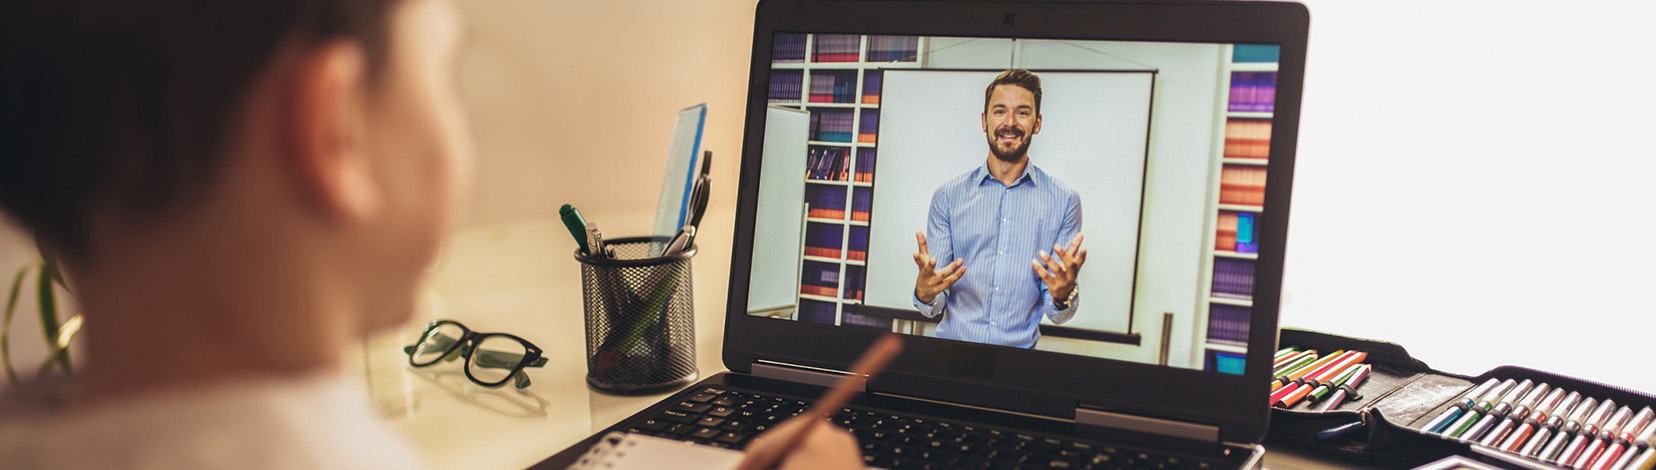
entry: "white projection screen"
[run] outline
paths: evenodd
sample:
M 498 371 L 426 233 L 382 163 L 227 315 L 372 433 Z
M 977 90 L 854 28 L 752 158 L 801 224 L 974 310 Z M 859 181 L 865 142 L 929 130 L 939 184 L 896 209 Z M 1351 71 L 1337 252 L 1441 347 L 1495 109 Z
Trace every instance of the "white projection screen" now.
M 1032 163 L 1076 190 L 1082 199 L 1084 244 L 1090 254 L 1078 280 L 1083 297 L 1076 315 L 1063 326 L 1119 333 L 1129 333 L 1138 248 L 1148 134 L 1155 73 L 1148 71 L 1035 71 L 1042 78 L 1042 131 L 1034 137 L 1029 152 Z M 879 121 L 879 142 L 867 267 L 866 305 L 912 310 L 912 291 L 918 271 L 910 255 L 917 249 L 913 233 L 924 229 L 932 193 L 943 182 L 983 164 L 989 152 L 980 123 L 985 88 L 1000 71 L 888 70 L 884 70 Z

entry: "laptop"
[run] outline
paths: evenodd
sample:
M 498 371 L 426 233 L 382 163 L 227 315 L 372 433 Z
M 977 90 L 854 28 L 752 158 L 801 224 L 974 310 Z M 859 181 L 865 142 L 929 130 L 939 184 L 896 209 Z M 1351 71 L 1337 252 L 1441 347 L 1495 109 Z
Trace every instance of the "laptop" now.
M 900 333 L 906 351 L 831 420 L 857 437 L 866 465 L 887 468 L 1253 468 L 1260 465 L 1268 419 L 1267 394 L 1274 348 L 1308 21 L 1303 5 L 1283 2 L 1119 2 L 767 0 L 757 6 L 723 353 L 727 371 L 700 381 L 541 463 L 561 469 L 608 432 L 625 431 L 735 449 L 811 404 L 880 334 Z

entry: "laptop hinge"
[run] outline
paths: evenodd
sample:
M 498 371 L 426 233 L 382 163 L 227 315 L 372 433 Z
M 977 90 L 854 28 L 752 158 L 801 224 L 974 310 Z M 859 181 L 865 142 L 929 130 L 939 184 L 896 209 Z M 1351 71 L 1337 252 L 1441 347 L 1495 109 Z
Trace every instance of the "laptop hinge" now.
M 1141 416 L 1077 407 L 1075 420 L 1078 425 L 1088 425 L 1135 432 L 1142 432 L 1171 437 L 1215 443 L 1220 443 L 1220 434 L 1217 426 Z
M 757 377 L 825 387 L 833 387 L 851 374 L 844 372 L 780 363 L 761 361 L 756 361 L 751 364 L 751 374 Z M 866 391 L 867 381 L 865 377 L 853 377 L 856 382 L 853 386 L 855 391 L 861 393 Z

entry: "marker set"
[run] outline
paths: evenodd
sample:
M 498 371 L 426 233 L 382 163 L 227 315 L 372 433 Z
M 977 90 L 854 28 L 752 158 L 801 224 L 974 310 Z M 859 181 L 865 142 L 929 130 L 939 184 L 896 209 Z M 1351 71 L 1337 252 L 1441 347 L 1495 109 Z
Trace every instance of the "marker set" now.
M 1656 463 L 1656 411 L 1649 406 L 1637 407 L 1619 404 L 1612 398 L 1599 399 L 1530 379 L 1489 378 L 1457 399 L 1454 405 L 1420 427 L 1422 431 L 1576 470 L 1650 470 Z
M 1286 346 L 1273 357 L 1270 433 L 1265 445 L 1353 457 L 1381 466 L 1410 468 L 1455 455 L 1501 467 L 1556 468 L 1575 470 L 1656 470 L 1656 395 L 1607 385 L 1574 377 L 1515 366 L 1503 366 L 1472 376 L 1435 370 L 1397 344 L 1286 328 L 1279 332 L 1279 342 Z
M 1356 400 L 1362 397 L 1356 390 L 1371 374 L 1372 366 L 1364 363 L 1368 353 L 1354 350 L 1336 350 L 1329 354 L 1320 356 L 1317 350 L 1288 347 L 1276 352 L 1273 359 L 1273 380 L 1271 384 L 1270 405 L 1276 408 L 1293 409 L 1302 403 L 1309 409 L 1321 412 L 1335 409 L 1347 400 Z

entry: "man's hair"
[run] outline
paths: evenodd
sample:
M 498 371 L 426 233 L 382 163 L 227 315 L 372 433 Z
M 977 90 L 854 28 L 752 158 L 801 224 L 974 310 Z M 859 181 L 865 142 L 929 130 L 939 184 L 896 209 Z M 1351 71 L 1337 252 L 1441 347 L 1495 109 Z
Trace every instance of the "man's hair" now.
M 1039 116 L 1042 97 L 1040 77 L 1027 69 L 1015 68 L 1006 70 L 999 74 L 995 78 L 985 89 L 984 110 L 988 110 L 990 100 L 996 87 L 1002 85 L 1013 85 L 1021 87 L 1033 93 L 1035 104 L 1035 114 Z
M 354 40 L 364 48 L 370 76 L 386 60 L 389 17 L 397 0 L 164 0 L 152 1 L 6 0 L 0 8 L 0 125 L 0 208 L 60 255 L 85 255 L 92 211 L 105 207 L 140 214 L 155 212 L 212 184 L 250 85 L 286 45 L 306 46 L 333 39 Z

